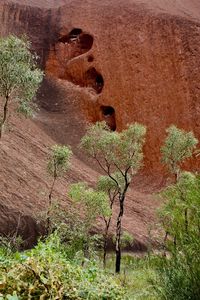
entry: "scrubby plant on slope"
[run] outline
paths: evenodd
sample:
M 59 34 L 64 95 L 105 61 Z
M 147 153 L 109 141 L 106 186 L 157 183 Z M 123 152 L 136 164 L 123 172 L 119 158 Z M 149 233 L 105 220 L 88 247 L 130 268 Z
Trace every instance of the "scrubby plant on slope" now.
M 109 208 L 110 213 L 106 215 L 102 215 L 103 220 L 104 222 L 103 241 L 103 262 L 104 268 L 106 267 L 107 247 L 109 235 L 109 231 L 112 217 L 113 210 L 113 206 L 117 199 L 119 192 L 120 191 L 118 186 L 115 181 L 114 181 L 108 176 L 100 176 L 97 183 L 97 189 L 98 191 L 102 191 L 107 194 L 108 198 Z M 119 173 L 117 173 L 113 175 L 116 177 L 121 177 Z
M 48 173 L 52 176 L 53 179 L 49 193 L 48 198 L 47 220 L 46 230 L 49 235 L 52 229 L 51 226 L 51 220 L 52 200 L 52 195 L 54 190 L 55 184 L 58 178 L 64 176 L 65 172 L 69 169 L 70 164 L 70 160 L 72 156 L 72 152 L 70 148 L 67 146 L 57 145 L 53 145 L 50 150 L 50 152 L 47 165 L 47 169 Z
M 86 233 L 86 237 L 83 249 L 86 256 L 88 256 L 89 252 L 89 245 L 94 236 L 91 236 L 91 232 L 97 220 L 97 217 L 103 218 L 105 220 L 109 219 L 111 215 L 111 211 L 109 203 L 109 199 L 107 193 L 103 191 L 94 189 L 89 187 L 85 182 L 79 182 L 81 183 L 72 184 L 69 190 L 69 194 L 74 204 L 78 204 L 80 207 L 82 213 L 78 215 L 84 220 L 83 224 L 85 233 Z M 104 228 L 102 231 L 104 236 Z
M 105 274 L 102 270 L 100 270 L 94 262 L 88 261 L 88 264 L 82 267 L 76 262 L 68 259 L 58 237 L 57 238 L 56 233 L 47 239 L 45 243 L 39 242 L 37 246 L 30 251 L 19 253 L 14 253 L 6 256 L 1 248 L 0 251 L 0 294 L 2 299 L 6 299 L 7 295 L 15 295 L 15 299 L 27 300 L 28 299 L 60 299 L 79 300 L 83 299 L 98 300 L 119 300 L 126 299 L 124 291 L 116 282 L 114 278 Z
M 175 175 L 175 183 L 166 188 L 162 193 L 162 197 L 165 202 L 159 214 L 165 231 L 165 244 L 167 257 L 162 257 L 157 269 L 158 279 L 155 285 L 160 299 L 191 300 L 196 300 L 200 298 L 200 255 L 199 257 L 200 242 L 200 177 L 189 172 L 182 172 L 181 165 L 184 159 L 191 157 L 198 141 L 195 138 L 192 132 L 188 133 L 171 126 L 171 130 L 168 130 L 168 136 L 165 144 L 162 149 L 164 156 L 164 160 L 169 166 L 171 170 Z
M 143 125 L 136 123 L 131 125 L 126 129 L 119 133 L 110 131 L 105 122 L 97 122 L 96 124 L 89 127 L 81 142 L 81 146 L 86 152 L 89 155 L 93 158 L 102 170 L 109 178 L 115 182 L 119 190 L 118 196 L 119 210 L 116 227 L 116 240 L 115 244 L 116 260 L 115 268 L 117 273 L 120 273 L 121 257 L 121 242 L 122 220 L 124 212 L 124 204 L 127 191 L 133 177 L 141 167 L 143 158 L 143 147 L 145 139 L 146 129 Z M 120 180 L 113 175 L 117 172 L 121 173 Z
M 157 270 L 158 274 L 158 282 L 156 283 L 160 289 L 158 289 L 161 299 L 187 300 L 186 299 L 196 300 L 200 298 L 200 255 L 199 257 L 200 242 L 200 178 L 189 172 L 185 172 L 181 174 L 177 183 L 167 188 L 163 193 L 163 198 L 167 201 L 159 213 L 162 220 L 165 231 L 168 232 L 168 238 L 165 244 L 167 256 L 160 259 L 160 263 Z
M 11 103 L 15 101 L 18 103 L 18 110 L 27 116 L 30 116 L 32 113 L 32 109 L 31 102 L 41 82 L 43 77 L 43 73 L 38 69 L 36 64 L 37 56 L 31 53 L 31 45 L 29 41 L 24 37 L 21 39 L 15 36 L 11 35 L 5 38 L 0 38 L 0 95 L 2 98 L 1 109 L 2 107 L 2 114 L 0 122 L 0 139 L 2 136 L 3 132 L 6 122 L 8 118 L 8 110 Z

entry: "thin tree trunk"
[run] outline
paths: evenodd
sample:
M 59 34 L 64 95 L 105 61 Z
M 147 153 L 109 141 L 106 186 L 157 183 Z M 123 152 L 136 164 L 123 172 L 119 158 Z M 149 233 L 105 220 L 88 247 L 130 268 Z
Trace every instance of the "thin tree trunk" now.
M 106 225 L 106 228 L 104 238 L 103 254 L 103 265 L 105 269 L 106 267 L 106 263 L 107 249 L 108 237 L 108 233 L 111 217 Z
M 3 131 L 5 123 L 7 119 L 8 107 L 9 96 L 7 94 L 6 99 L 4 106 L 3 113 L 3 118 L 1 122 L 0 129 L 0 140 L 2 137 Z
M 108 237 L 108 233 L 112 217 L 112 213 L 111 214 L 111 215 L 108 220 L 107 222 L 106 218 L 104 218 L 105 226 L 104 242 L 103 251 L 103 264 L 105 270 L 106 267 L 106 261 L 107 251 Z M 111 190 L 108 192 L 110 201 L 110 206 L 111 212 L 113 211 L 112 210 L 115 199 L 119 192 L 118 188 L 117 190 L 114 191 L 113 195 L 111 194 Z
M 116 260 L 115 271 L 116 273 L 120 273 L 121 261 L 121 225 L 124 209 L 124 205 L 125 193 L 123 193 L 119 195 L 120 205 L 120 209 L 119 214 L 117 220 L 116 237 Z
M 55 183 L 57 176 L 54 176 L 54 177 L 50 191 L 49 195 L 48 199 L 49 198 L 48 206 L 47 217 L 47 235 L 51 234 L 50 233 L 51 222 L 50 217 L 50 213 L 52 202 L 52 195 L 54 188 Z
M 175 234 L 173 242 L 174 246 L 174 250 L 176 251 L 177 245 L 177 238 Z
M 185 227 L 186 233 L 188 236 L 188 210 L 186 207 L 185 212 Z
M 169 233 L 166 231 L 164 239 L 164 251 L 163 256 L 166 257 L 166 252 L 167 248 L 166 244 Z

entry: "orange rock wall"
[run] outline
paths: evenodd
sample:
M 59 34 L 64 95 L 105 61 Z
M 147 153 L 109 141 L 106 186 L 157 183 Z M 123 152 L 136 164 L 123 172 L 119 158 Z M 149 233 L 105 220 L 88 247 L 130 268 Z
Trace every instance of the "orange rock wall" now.
M 81 88 L 83 102 L 79 104 L 87 119 L 93 122 L 104 119 L 109 119 L 109 115 L 103 113 L 102 106 L 114 108 L 114 114 L 108 122 L 115 122 L 117 130 L 121 130 L 129 123 L 140 122 L 146 125 L 148 129 L 147 143 L 145 149 L 145 164 L 147 172 L 161 169 L 159 148 L 165 138 L 165 130 L 170 124 L 174 124 L 181 128 L 194 131 L 196 135 L 200 140 L 200 17 L 194 8 L 200 8 L 196 0 L 182 0 L 182 5 L 183 14 L 177 13 L 175 6 L 173 12 L 173 4 L 169 8 L 169 1 L 141 1 L 149 4 L 146 6 L 135 0 L 123 1 L 118 0 L 108 1 L 89 0 L 83 1 L 78 0 L 70 1 L 61 1 L 64 6 L 52 8 L 34 8 L 20 6 L 18 11 L 16 4 L 9 7 L 5 5 L 9 12 L 0 6 L 0 20 L 3 20 L 4 28 L 0 33 L 4 35 L 10 31 L 20 33 L 26 31 L 33 41 L 33 46 L 41 56 L 47 74 L 68 81 Z M 79 52 L 80 40 L 82 34 L 87 34 L 93 38 L 92 46 L 84 51 Z M 63 37 L 68 37 L 73 29 L 81 29 L 81 35 L 66 41 L 62 42 Z M 76 97 L 76 90 L 74 90 L 72 102 Z M 161 5 L 155 10 L 156 2 Z M 192 6 L 191 11 L 187 10 Z

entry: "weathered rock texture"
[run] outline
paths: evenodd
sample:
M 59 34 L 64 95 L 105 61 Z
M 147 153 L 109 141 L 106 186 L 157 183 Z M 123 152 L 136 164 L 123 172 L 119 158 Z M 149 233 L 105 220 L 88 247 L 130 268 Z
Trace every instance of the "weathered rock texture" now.
M 147 145 L 145 149 L 146 163 L 146 170 L 160 170 L 160 148 L 165 135 L 165 130 L 170 124 L 174 124 L 182 128 L 194 130 L 195 134 L 200 137 L 199 127 L 200 123 L 199 112 L 200 86 L 199 82 L 200 56 L 200 4 L 196 1 L 182 1 L 176 4 L 172 1 L 155 1 L 147 1 L 148 5 L 143 5 L 138 1 L 86 1 L 82 6 L 79 1 L 68 2 L 62 9 L 59 20 L 60 40 L 69 34 L 72 30 L 77 28 L 94 37 L 92 47 L 88 47 L 88 52 L 70 57 L 68 53 L 80 45 L 80 38 L 61 43 L 59 39 L 51 46 L 46 68 L 47 73 L 72 82 L 83 87 L 91 87 L 92 101 L 88 98 L 88 102 L 92 102 L 90 107 L 85 107 L 90 121 L 105 120 L 115 125 L 110 127 L 121 130 L 129 123 L 137 121 L 146 125 L 148 129 Z M 112 114 L 105 114 L 102 106 L 111 106 Z M 97 75 L 101 76 L 102 80 L 98 80 Z M 95 89 L 98 95 L 94 98 Z M 88 71 L 90 75 L 88 80 Z
M 172 123 L 182 128 L 194 130 L 195 134 L 200 137 L 199 127 L 200 123 L 199 112 L 200 86 L 199 82 L 200 54 L 200 4 L 198 0 L 181 0 L 177 1 L 159 0 L 146 1 L 134 0 L 124 1 L 120 0 L 110 1 L 106 0 L 102 1 L 94 0 L 52 1 L 43 1 L 25 1 L 4 1 L 0 8 L 0 15 L 1 25 L 0 34 L 5 35 L 12 31 L 18 34 L 26 32 L 33 42 L 33 47 L 39 54 L 47 73 L 57 78 L 72 82 L 76 86 L 82 87 L 82 95 L 83 101 L 79 105 L 85 112 L 86 118 L 90 121 L 105 120 L 110 124 L 112 129 L 122 130 L 128 123 L 137 121 L 145 124 L 148 128 L 147 144 L 145 149 L 146 157 L 146 170 L 160 170 L 160 154 L 159 149 L 164 137 L 166 128 Z M 104 106 L 109 106 L 113 113 L 105 113 Z M 71 101 L 77 97 L 75 89 Z
M 54 142 L 70 143 L 74 150 L 85 129 L 80 119 L 92 122 L 100 120 L 105 120 L 112 130 L 121 130 L 129 123 L 140 122 L 146 125 L 148 129 L 148 135 L 145 150 L 145 177 L 139 177 L 137 187 L 143 187 L 152 180 L 152 174 L 163 172 L 160 162 L 160 153 L 159 149 L 165 137 L 165 130 L 171 123 L 185 129 L 194 131 L 196 136 L 200 139 L 200 7 L 199 0 L 92 0 L 28 0 L 2 0 L 0 4 L 0 35 L 4 36 L 10 33 L 21 34 L 26 33 L 32 41 L 33 48 L 41 58 L 40 63 L 45 69 L 50 79 L 45 82 L 38 96 L 38 100 L 43 109 L 35 120 L 38 127 L 38 148 L 43 140 L 45 145 Z M 145 195 L 132 192 L 127 205 L 129 209 L 126 215 L 128 222 L 127 228 L 142 240 L 145 233 L 145 224 L 154 218 L 152 211 L 142 211 L 147 198 L 153 207 L 152 200 Z M 8 138 L 7 144 L 3 146 L 3 172 L 0 168 L 1 176 L 1 184 L 6 192 L 1 199 L 13 203 L 13 209 L 20 205 L 20 195 L 25 199 L 26 190 L 25 186 L 20 185 L 19 194 L 8 191 L 12 188 L 12 180 L 17 180 L 21 173 L 12 174 L 12 165 L 8 147 L 14 146 Z M 45 177 L 42 169 L 45 164 L 45 153 L 40 157 L 41 165 L 33 172 L 26 161 L 25 166 L 29 175 L 34 174 L 33 186 L 29 189 L 32 194 L 32 206 L 28 207 L 25 200 L 22 205 L 29 216 L 36 200 L 36 182 Z M 85 176 L 90 182 L 93 175 L 90 163 L 79 151 L 75 150 L 78 160 L 86 162 Z M 24 136 L 21 125 L 16 141 L 27 139 L 28 131 Z M 38 149 L 29 140 L 32 155 L 39 155 Z M 194 169 L 199 167 L 199 162 L 191 162 Z M 135 199 L 138 199 L 138 209 L 135 213 Z M 83 172 L 73 178 L 83 179 Z M 11 178 L 6 184 L 7 172 Z M 17 157 L 18 165 L 22 158 Z M 16 151 L 12 157 L 18 156 Z M 131 220 L 134 213 L 135 221 Z

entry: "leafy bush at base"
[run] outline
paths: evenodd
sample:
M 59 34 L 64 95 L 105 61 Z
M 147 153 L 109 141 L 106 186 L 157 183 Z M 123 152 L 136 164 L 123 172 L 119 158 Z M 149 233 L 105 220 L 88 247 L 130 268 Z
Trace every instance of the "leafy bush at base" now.
M 163 259 L 165 258 L 160 259 L 157 270 L 157 280 L 155 283 L 155 287 L 157 291 L 159 298 L 165 300 L 169 299 L 178 300 L 200 300 L 200 267 L 199 248 L 194 252 L 191 251 L 191 249 L 185 249 L 185 246 L 181 251 L 177 251 L 177 253 L 173 253 L 172 257 Z
M 166 235 L 165 248 L 165 253 L 167 254 L 167 258 L 162 257 L 157 269 L 158 279 L 154 286 L 157 287 L 158 294 L 161 296 L 161 299 L 170 300 L 200 300 L 200 258 L 199 254 L 200 244 L 200 200 L 200 177 L 188 172 L 182 172 L 179 176 L 179 178 L 176 183 L 168 187 L 163 193 L 164 198 L 166 202 L 160 213 L 161 218 Z
M 1 252 L 0 263 L 0 296 L 3 299 L 9 299 L 8 295 L 16 295 L 14 299 L 20 299 L 24 300 L 31 299 L 62 299 L 77 300 L 81 299 L 96 300 L 116 300 L 125 299 L 124 291 L 115 281 L 112 277 L 107 275 L 93 262 L 89 262 L 82 266 L 78 265 L 78 263 L 74 261 L 70 261 L 66 258 L 65 253 L 60 244 L 59 239 L 55 236 L 51 236 L 45 243 L 39 242 L 36 248 L 30 251 L 21 253 L 16 253 L 7 257 L 2 250 Z

